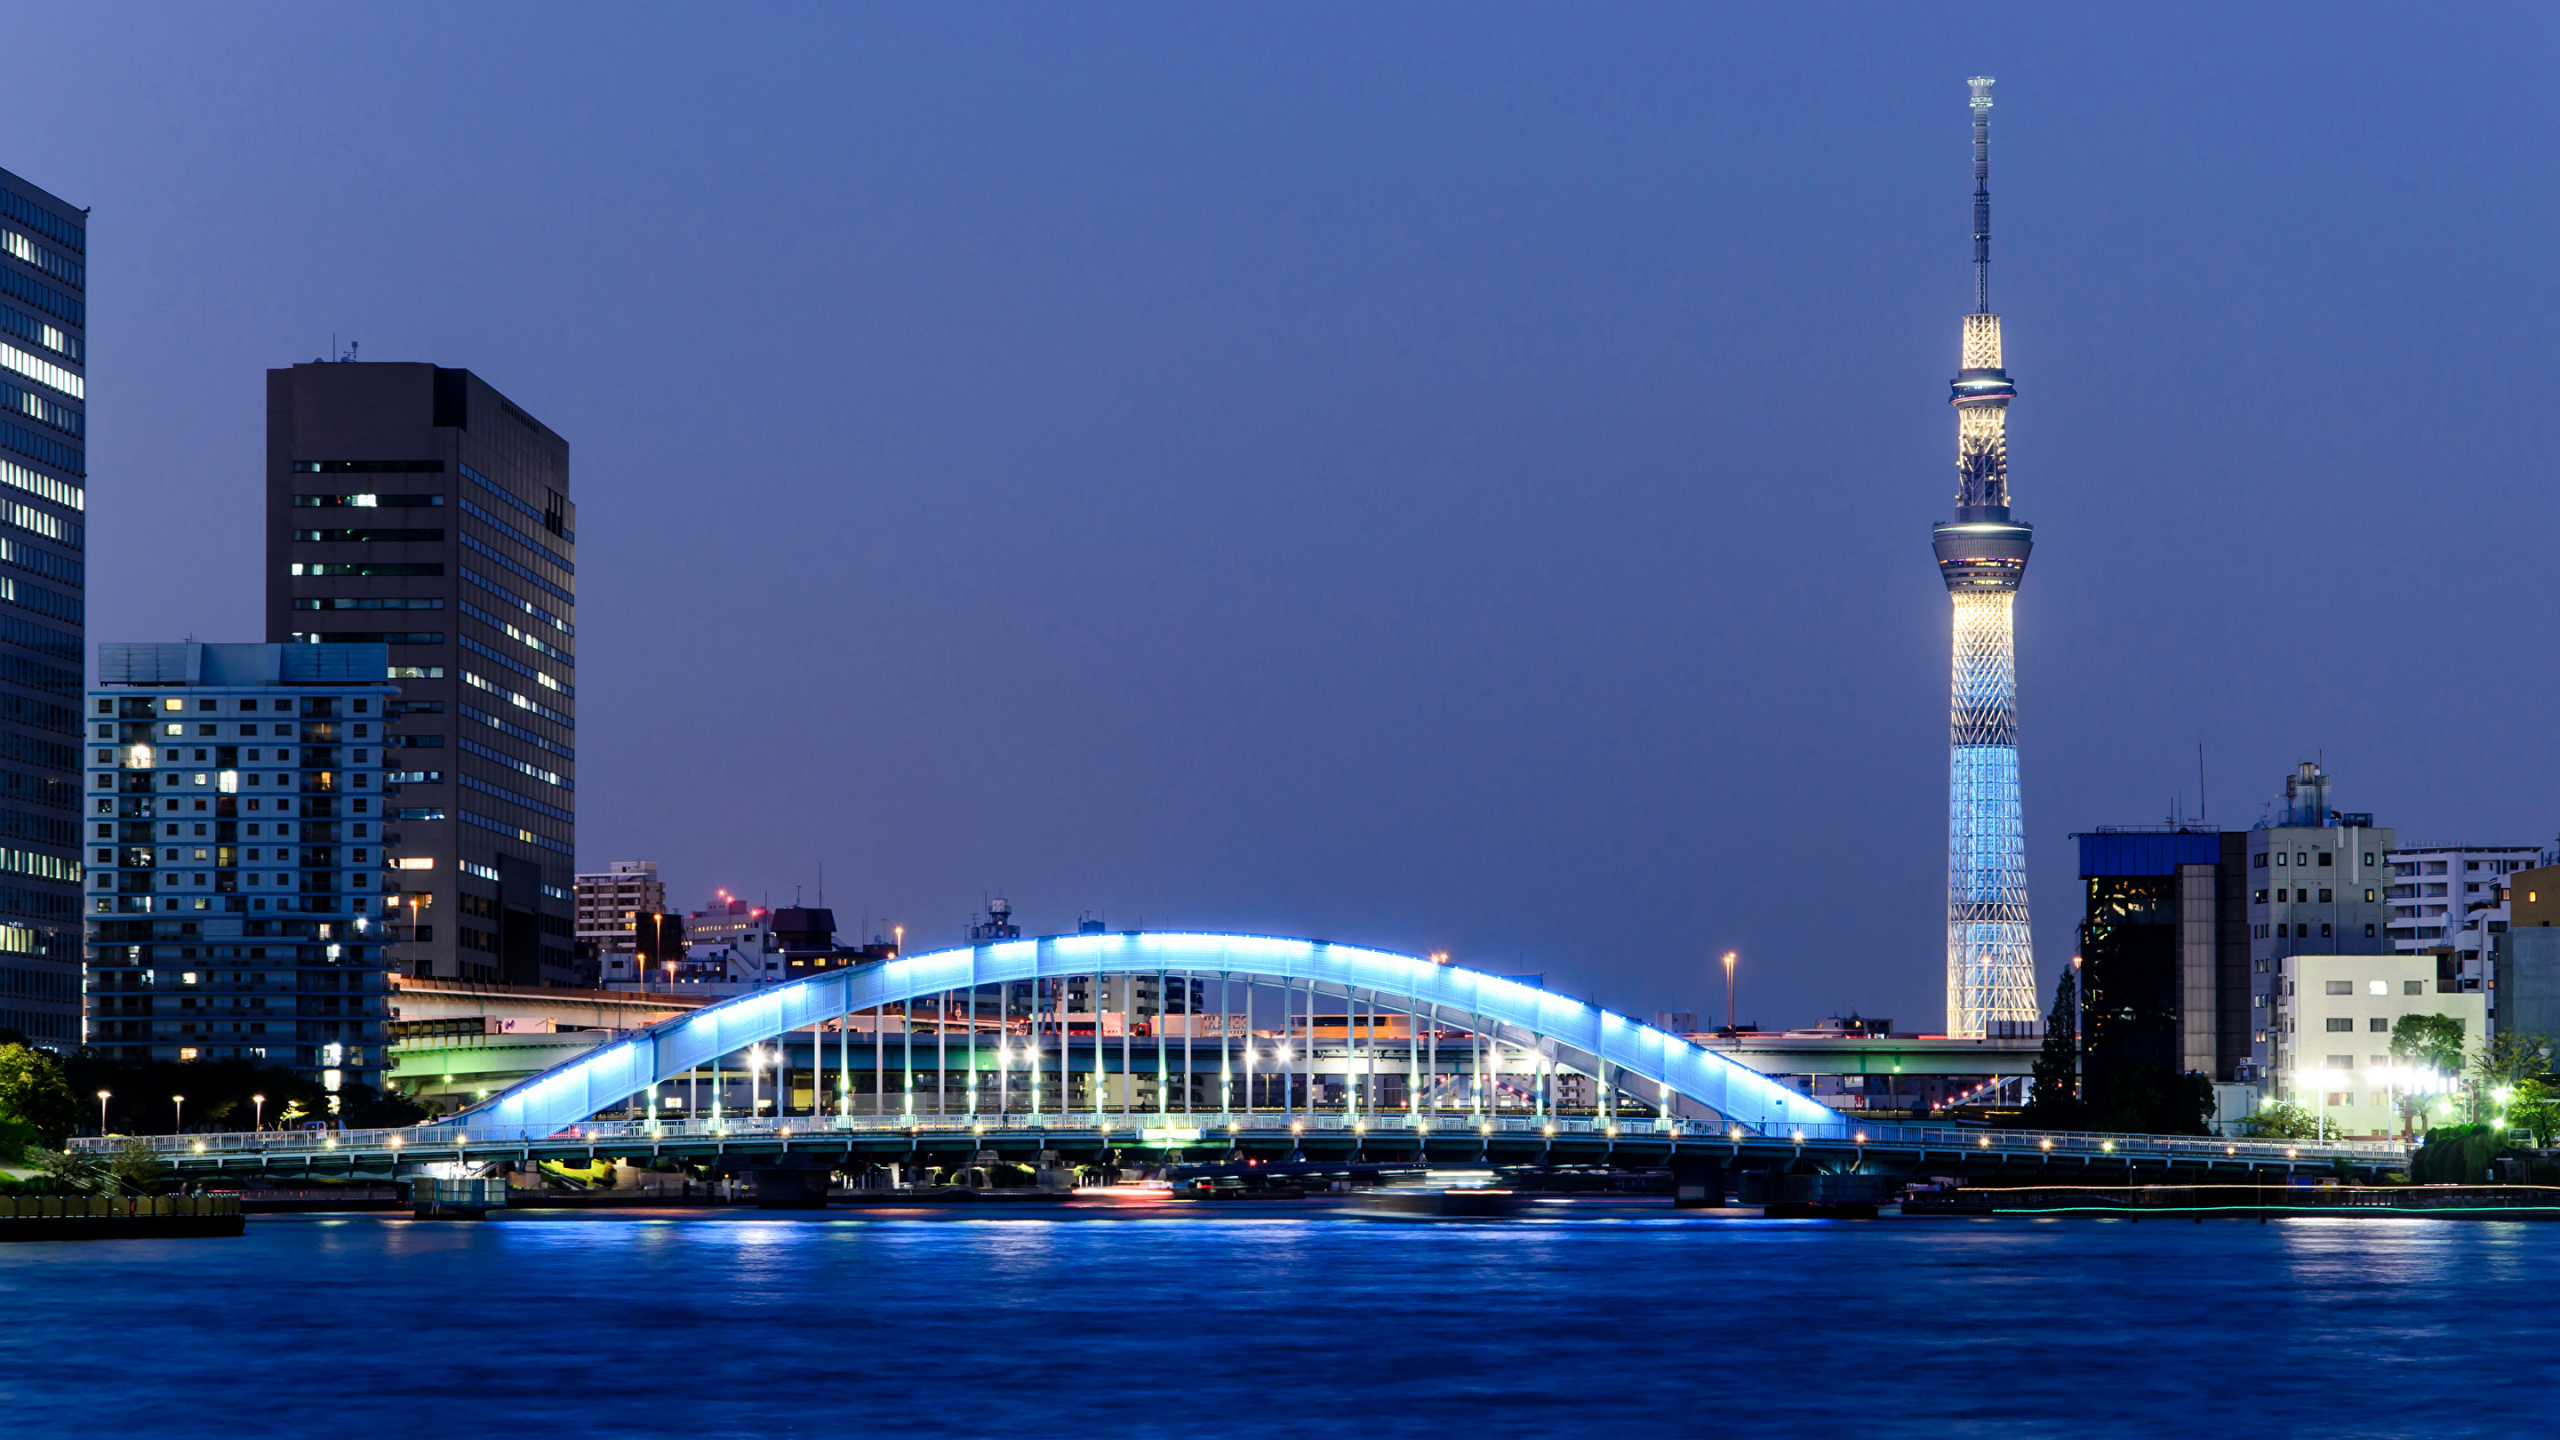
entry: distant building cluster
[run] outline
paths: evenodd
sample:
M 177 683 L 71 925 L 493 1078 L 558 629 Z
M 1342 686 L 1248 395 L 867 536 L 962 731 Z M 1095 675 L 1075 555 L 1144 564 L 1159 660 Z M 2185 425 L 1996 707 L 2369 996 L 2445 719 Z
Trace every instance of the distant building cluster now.
M 2392 1045 L 2405 1017 L 2440 1017 L 2458 1024 L 2474 1052 L 2500 1033 L 2548 1038 L 2560 1032 L 2560 874 L 2560 847 L 2509 845 L 2405 846 L 2370 814 L 2334 809 L 2329 775 L 2308 761 L 2286 778 L 2283 801 L 2248 831 L 2218 831 L 2199 824 L 2103 827 L 2078 836 L 2083 903 L 2077 987 L 2081 1095 L 2094 1105 L 2201 1076 L 2215 1086 L 2215 1114 L 2226 1126 L 2272 1103 L 2301 1104 L 2335 1133 L 2393 1134 L 2407 1122 L 2410 1091 L 2444 1080 L 2419 1074 L 2405 1048 Z

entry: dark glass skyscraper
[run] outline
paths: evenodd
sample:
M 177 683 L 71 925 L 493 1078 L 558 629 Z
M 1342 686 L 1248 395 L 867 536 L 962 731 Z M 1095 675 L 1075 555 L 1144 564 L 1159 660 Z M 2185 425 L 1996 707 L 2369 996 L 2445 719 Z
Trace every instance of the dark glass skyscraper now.
M 80 1043 L 81 876 L 79 842 L 83 815 L 79 715 L 84 676 L 85 330 L 85 212 L 0 169 L 0 1025 L 49 1048 L 68 1049 Z
M 394 926 L 389 963 L 406 974 L 519 985 L 567 984 L 572 973 L 574 854 L 574 526 L 567 442 L 471 372 L 421 363 L 313 363 L 269 371 L 267 632 L 273 643 L 384 643 L 401 696 L 386 740 L 382 894 Z

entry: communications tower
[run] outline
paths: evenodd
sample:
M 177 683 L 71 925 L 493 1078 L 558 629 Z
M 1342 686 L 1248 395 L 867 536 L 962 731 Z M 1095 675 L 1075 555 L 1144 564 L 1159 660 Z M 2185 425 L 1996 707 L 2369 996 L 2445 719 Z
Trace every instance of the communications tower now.
M 1934 526 L 1934 549 L 1953 607 L 1948 897 L 1947 1030 L 1953 1036 L 2033 1034 L 2039 1015 L 2030 933 L 2016 732 L 2013 604 L 2032 546 L 2032 527 L 2010 518 L 2004 416 L 2016 390 L 2003 365 L 2000 319 L 1989 305 L 1988 115 L 1992 78 L 1970 80 L 1973 127 L 1975 309 L 1963 322 L 1961 366 L 1950 395 L 1958 420 L 1958 492 L 1955 518 Z

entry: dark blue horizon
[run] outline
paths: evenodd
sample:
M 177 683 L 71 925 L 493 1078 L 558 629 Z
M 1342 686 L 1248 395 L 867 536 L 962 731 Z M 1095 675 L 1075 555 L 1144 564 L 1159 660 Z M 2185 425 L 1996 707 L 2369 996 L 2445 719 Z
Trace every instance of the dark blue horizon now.
M 90 640 L 260 639 L 264 371 L 340 347 L 473 369 L 570 440 L 580 520 L 581 867 L 657 858 L 676 901 L 824 893 L 843 925 L 941 945 L 993 894 L 1035 932 L 1077 922 L 1283 932 L 1455 956 L 1630 1010 L 1722 1011 L 1721 953 L 1740 950 L 1744 1016 L 1796 1024 L 1851 1008 L 1933 1030 L 1943 1021 L 1948 607 L 1927 544 L 1955 489 L 1947 383 L 1971 292 L 1967 75 L 1994 74 L 1992 292 L 2021 394 L 2010 415 L 2013 494 L 2038 543 L 2018 609 L 2023 778 L 2039 965 L 2050 984 L 2080 916 L 2070 832 L 2194 812 L 2245 829 L 2298 760 L 2324 760 L 2341 804 L 2427 843 L 2548 844 L 2559 689 L 2531 637 L 2553 600 L 2553 112 L 2556 21 L 2544 10 L 2158 6 L 2131 13 L 1854 5 L 1809 13 L 1533 6 L 897 10 L 451 7 L 428 14 L 136 6 L 36 11 L 13 20 L 17 92 L 0 166 L 91 207 Z

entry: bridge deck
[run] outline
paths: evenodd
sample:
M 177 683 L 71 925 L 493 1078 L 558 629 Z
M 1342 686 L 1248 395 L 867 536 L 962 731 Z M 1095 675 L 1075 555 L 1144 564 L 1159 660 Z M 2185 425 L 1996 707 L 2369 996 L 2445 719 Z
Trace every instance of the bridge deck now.
M 1355 1116 L 1277 1112 L 1183 1115 L 1173 1111 L 1116 1124 L 1110 1116 L 871 1117 L 833 1115 L 666 1123 L 590 1122 L 547 1134 L 482 1128 L 307 1132 L 277 1131 L 75 1140 L 74 1147 L 104 1153 L 138 1142 L 186 1173 L 406 1173 L 428 1164 L 620 1157 L 695 1161 L 793 1155 L 860 1163 L 989 1152 L 1027 1155 L 1050 1149 L 1069 1157 L 1205 1159 L 1235 1154 L 1296 1154 L 1451 1162 L 1663 1164 L 1676 1155 L 1721 1156 L 1752 1163 L 1805 1160 L 1823 1167 L 1970 1174 L 2281 1174 L 2328 1169 L 2341 1160 L 2359 1172 L 2376 1174 L 2406 1167 L 2408 1148 L 2394 1142 L 2297 1142 L 2051 1133 L 1892 1125 L 1836 1125 L 1763 1135 L 1725 1126 L 1658 1119 L 1389 1114 Z

